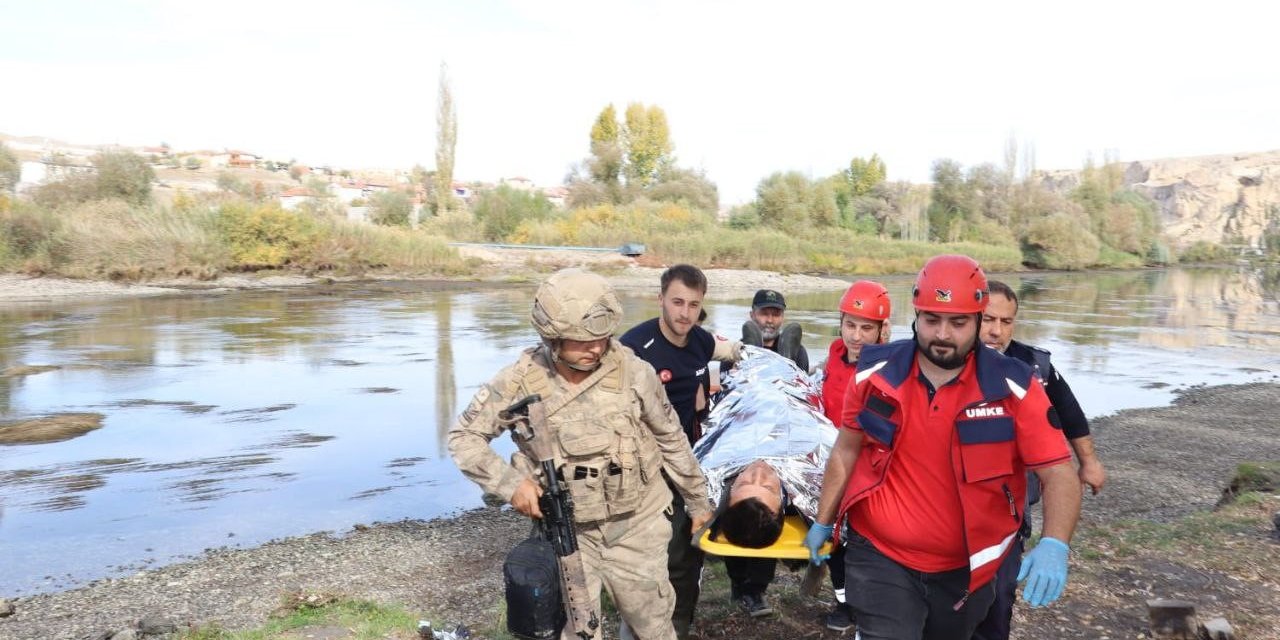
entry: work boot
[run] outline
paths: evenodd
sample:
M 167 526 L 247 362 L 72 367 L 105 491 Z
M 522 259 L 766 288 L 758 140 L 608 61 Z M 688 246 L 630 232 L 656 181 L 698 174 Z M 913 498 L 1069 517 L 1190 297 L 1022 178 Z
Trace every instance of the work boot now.
M 776 345 L 778 354 L 785 358 L 794 362 L 801 348 L 802 332 L 802 327 L 797 323 L 791 322 L 784 325 L 779 334 Z
M 835 631 L 845 632 L 853 626 L 853 621 L 851 612 L 847 604 L 843 603 L 837 603 L 833 609 L 825 618 L 824 623 L 826 628 Z
M 768 616 L 773 614 L 773 610 L 767 603 L 764 594 L 743 594 L 736 599 L 738 603 L 750 617 L 755 618 Z
M 749 320 L 743 323 L 742 332 L 742 340 L 743 344 L 759 347 L 764 347 L 763 335 L 758 325 L 753 320 Z

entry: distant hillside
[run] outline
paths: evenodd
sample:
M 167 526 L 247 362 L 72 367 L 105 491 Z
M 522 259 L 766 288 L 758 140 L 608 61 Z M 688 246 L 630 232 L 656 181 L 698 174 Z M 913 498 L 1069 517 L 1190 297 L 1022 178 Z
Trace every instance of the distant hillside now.
M 1133 189 L 1152 198 L 1159 205 L 1163 230 L 1175 247 L 1182 248 L 1198 242 L 1262 248 L 1267 227 L 1280 226 L 1280 151 L 1134 161 L 1124 166 L 1124 182 Z M 1080 171 L 1051 171 L 1042 173 L 1045 185 L 1055 190 L 1066 191 L 1079 185 Z

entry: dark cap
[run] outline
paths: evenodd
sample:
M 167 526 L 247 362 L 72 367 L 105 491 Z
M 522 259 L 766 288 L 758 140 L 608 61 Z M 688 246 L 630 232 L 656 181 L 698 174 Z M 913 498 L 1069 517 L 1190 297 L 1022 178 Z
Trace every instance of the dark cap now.
M 786 306 L 784 295 L 776 291 L 766 289 L 762 289 L 757 291 L 753 299 L 752 306 L 753 309 L 758 309 L 770 307 L 785 310 Z

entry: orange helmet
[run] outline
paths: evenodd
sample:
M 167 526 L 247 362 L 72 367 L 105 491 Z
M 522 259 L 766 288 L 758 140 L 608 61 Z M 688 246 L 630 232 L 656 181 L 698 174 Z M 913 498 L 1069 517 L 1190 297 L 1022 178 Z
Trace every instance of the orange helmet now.
M 940 313 L 982 313 L 988 304 L 987 279 L 979 264 L 970 257 L 961 255 L 941 255 L 930 259 L 919 272 L 912 291 L 913 305 L 916 310 Z
M 891 303 L 887 289 L 879 283 L 867 280 L 860 280 L 853 283 L 840 299 L 839 306 L 839 311 L 852 315 L 878 321 L 883 321 L 889 319 L 891 311 Z

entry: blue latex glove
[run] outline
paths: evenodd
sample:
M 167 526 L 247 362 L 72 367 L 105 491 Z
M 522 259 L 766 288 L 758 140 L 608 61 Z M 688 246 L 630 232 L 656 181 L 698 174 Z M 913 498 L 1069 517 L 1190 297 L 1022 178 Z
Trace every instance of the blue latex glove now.
M 1032 607 L 1041 607 L 1049 605 L 1058 599 L 1064 590 L 1068 573 L 1068 545 L 1061 541 L 1051 537 L 1045 537 L 1022 560 L 1017 579 L 1018 583 L 1026 579 L 1022 598 Z
M 828 541 L 831 537 L 834 529 L 834 525 L 815 522 L 810 527 L 804 539 L 804 546 L 808 548 L 810 553 L 810 560 L 812 564 L 818 565 L 830 558 L 830 554 L 825 554 L 819 555 L 819 552 L 824 543 Z

